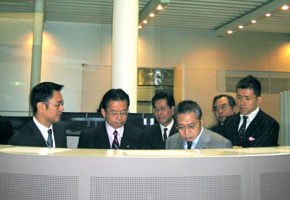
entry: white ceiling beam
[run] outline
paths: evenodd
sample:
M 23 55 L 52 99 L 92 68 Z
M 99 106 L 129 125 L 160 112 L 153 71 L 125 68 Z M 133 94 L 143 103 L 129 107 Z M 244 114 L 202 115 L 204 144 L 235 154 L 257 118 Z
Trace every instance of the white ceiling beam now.
M 217 29 L 214 33 L 216 37 L 226 35 L 228 30 L 233 30 L 231 31 L 238 30 L 238 25 L 243 25 L 245 26 L 250 24 L 253 19 L 257 20 L 257 23 L 259 23 L 259 21 L 258 20 L 264 18 L 266 13 L 272 13 L 272 14 L 281 10 L 281 7 L 286 4 L 288 5 L 290 4 L 290 0 L 275 0 L 271 2 L 247 14 L 223 26 Z

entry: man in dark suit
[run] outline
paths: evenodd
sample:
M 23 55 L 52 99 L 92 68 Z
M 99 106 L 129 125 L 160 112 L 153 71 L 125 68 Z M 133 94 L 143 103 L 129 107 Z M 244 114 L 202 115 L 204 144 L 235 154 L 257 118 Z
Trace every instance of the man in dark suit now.
M 210 128 L 208 128 L 212 131 L 220 134 L 223 135 L 224 131 L 224 122 L 226 118 L 227 117 L 232 115 L 236 113 L 237 109 L 236 104 L 234 98 L 228 95 L 222 94 L 217 96 L 216 96 L 213 101 L 213 110 L 217 120 L 218 120 L 218 124 Z
M 232 148 L 232 145 L 230 141 L 222 136 L 207 129 L 202 126 L 203 124 L 202 115 L 202 111 L 200 107 L 196 102 L 188 100 L 189 101 L 183 101 L 178 104 L 175 110 L 175 114 L 177 121 L 177 128 L 180 134 L 176 134 L 167 139 L 166 144 L 166 149 L 206 149 L 227 148 Z
M 129 107 L 130 103 L 129 96 L 121 89 L 111 89 L 104 95 L 101 104 L 101 111 L 102 115 L 105 119 L 105 122 L 101 122 L 96 128 L 88 129 L 81 132 L 78 145 L 78 148 L 106 149 L 139 149 L 143 148 L 143 138 L 144 136 L 143 131 L 137 128 L 130 126 L 126 124 L 127 118 L 129 111 Z
M 154 113 L 155 118 L 158 123 L 154 124 L 153 126 L 149 126 L 145 128 L 146 136 L 146 144 L 148 149 L 165 149 L 165 143 L 167 138 L 173 135 L 179 131 L 176 128 L 176 124 L 173 118 L 174 113 L 175 101 L 173 96 L 164 92 L 162 92 L 155 94 L 155 95 L 152 99 L 152 105 L 154 109 L 153 111 Z
M 8 142 L 8 144 L 13 145 L 27 146 L 42 147 L 62 147 L 66 148 L 67 144 L 66 133 L 64 129 L 56 123 L 60 121 L 63 109 L 64 102 L 60 91 L 63 87 L 63 85 L 59 85 L 55 83 L 49 82 L 44 82 L 35 86 L 32 90 L 30 96 L 30 104 L 32 107 L 33 113 L 34 115 L 32 120 L 13 135 Z
M 243 147 L 258 147 L 277 146 L 279 130 L 279 125 L 277 121 L 262 111 L 259 107 L 262 100 L 261 95 L 261 84 L 254 76 L 248 76 L 239 81 L 236 87 L 237 99 L 237 104 L 239 108 L 240 113 L 226 118 L 225 123 L 225 132 L 224 136 L 230 140 L 234 146 Z

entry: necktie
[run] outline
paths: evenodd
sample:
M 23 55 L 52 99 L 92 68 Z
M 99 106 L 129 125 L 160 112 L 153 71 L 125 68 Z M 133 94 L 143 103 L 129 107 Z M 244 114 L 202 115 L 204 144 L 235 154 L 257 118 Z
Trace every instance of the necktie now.
M 240 145 L 243 138 L 243 136 L 245 132 L 246 128 L 247 120 L 248 117 L 247 116 L 243 116 L 243 122 L 238 132 L 239 134 L 239 138 L 238 145 Z
M 168 129 L 166 128 L 164 128 L 163 139 L 165 143 L 167 138 L 167 133 L 166 133 Z
M 192 143 L 193 142 L 187 142 L 187 147 L 188 145 L 187 149 L 191 149 Z
M 47 143 L 46 141 L 47 147 L 53 147 L 52 133 L 52 131 L 50 128 L 48 131 Z
M 114 139 L 112 143 L 112 149 L 119 149 L 119 145 L 117 137 L 118 132 L 115 130 L 113 134 L 114 135 Z

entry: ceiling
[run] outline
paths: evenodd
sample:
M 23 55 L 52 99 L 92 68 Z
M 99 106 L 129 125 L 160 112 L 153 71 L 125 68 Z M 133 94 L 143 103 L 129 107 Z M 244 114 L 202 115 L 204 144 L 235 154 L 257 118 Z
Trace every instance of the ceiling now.
M 243 24 L 247 26 L 242 30 L 284 33 L 290 33 L 290 9 L 284 12 L 280 9 L 282 5 L 286 4 L 290 5 L 290 0 L 171 0 L 164 11 L 162 11 L 145 26 L 155 26 L 181 28 L 200 29 L 213 30 L 217 36 L 223 35 L 229 30 L 236 30 L 239 24 Z M 45 0 L 45 21 L 52 21 L 105 24 L 112 24 L 113 0 Z M 33 13 L 35 0 L 0 0 L 0 15 L 4 16 L 8 14 L 18 14 Z M 139 12 L 141 12 L 151 0 L 139 0 Z M 268 12 L 272 12 L 272 16 L 268 18 L 263 16 Z M 257 19 L 257 24 L 250 24 L 251 19 Z

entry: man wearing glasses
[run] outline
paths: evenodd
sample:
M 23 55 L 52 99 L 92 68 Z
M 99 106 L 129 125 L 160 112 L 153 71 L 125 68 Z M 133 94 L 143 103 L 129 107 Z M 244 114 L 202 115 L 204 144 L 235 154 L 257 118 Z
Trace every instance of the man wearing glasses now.
M 166 140 L 166 149 L 205 149 L 228 148 L 232 148 L 231 142 L 222 136 L 207 129 L 202 126 L 203 124 L 202 115 L 202 111 L 199 105 L 193 101 L 189 100 L 187 101 L 183 101 L 179 103 L 175 109 L 175 116 L 177 120 L 177 128 L 180 134 L 176 134 Z
M 27 146 L 42 147 L 60 147 L 67 148 L 67 143 L 66 134 L 65 130 L 56 123 L 60 121 L 63 109 L 64 102 L 62 96 L 60 92 L 64 85 L 59 85 L 55 83 L 49 82 L 44 82 L 35 86 L 32 90 L 30 96 L 30 104 L 32 108 L 33 112 L 33 119 L 26 125 L 19 130 L 12 136 L 8 142 L 8 144 L 13 145 Z
M 146 136 L 146 144 L 148 149 L 165 149 L 165 147 L 166 139 L 179 131 L 176 128 L 176 124 L 173 118 L 174 113 L 175 101 L 173 96 L 167 93 L 163 92 L 158 92 L 152 99 L 153 113 L 155 118 L 158 123 L 154 124 L 153 126 L 149 126 L 145 128 Z
M 218 124 L 210 128 L 208 128 L 212 131 L 220 134 L 223 135 L 224 131 L 224 122 L 226 118 L 227 117 L 235 114 L 237 110 L 236 104 L 234 98 L 228 95 L 222 94 L 217 96 L 216 96 L 213 101 L 213 110 L 217 120 L 218 120 Z
M 80 135 L 79 141 L 78 148 L 106 149 L 141 149 L 143 146 L 143 139 L 144 135 L 142 131 L 138 128 L 132 127 L 126 124 L 127 118 L 129 111 L 129 107 L 130 103 L 129 96 L 121 89 L 111 89 L 104 95 L 100 105 L 101 109 L 102 116 L 105 118 L 105 122 L 101 122 L 97 127 L 83 131 Z

